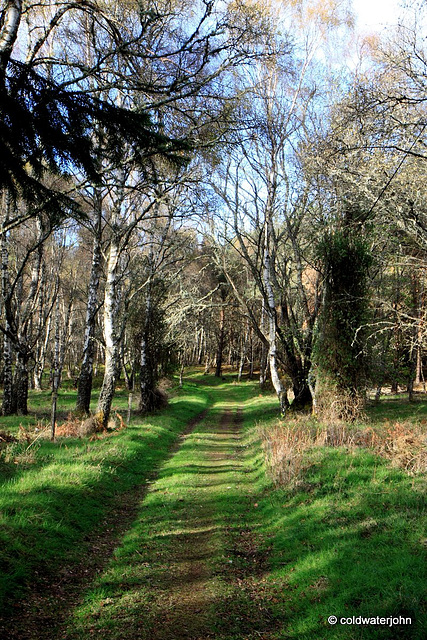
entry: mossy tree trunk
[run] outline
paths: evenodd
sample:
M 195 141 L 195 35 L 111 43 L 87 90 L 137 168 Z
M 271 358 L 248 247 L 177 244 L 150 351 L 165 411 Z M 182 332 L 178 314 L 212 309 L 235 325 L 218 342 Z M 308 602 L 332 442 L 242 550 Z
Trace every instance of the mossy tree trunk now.
M 367 283 L 368 272 L 372 261 L 367 245 L 355 232 L 346 229 L 336 230 L 326 234 L 319 248 L 324 267 L 324 289 L 323 302 L 318 325 L 318 333 L 315 348 L 316 378 L 316 395 L 318 411 L 331 410 L 331 404 L 335 404 L 339 415 L 341 405 L 344 412 L 352 412 L 349 402 L 353 402 L 356 411 L 365 392 L 367 381 L 367 365 L 365 337 L 368 308 Z

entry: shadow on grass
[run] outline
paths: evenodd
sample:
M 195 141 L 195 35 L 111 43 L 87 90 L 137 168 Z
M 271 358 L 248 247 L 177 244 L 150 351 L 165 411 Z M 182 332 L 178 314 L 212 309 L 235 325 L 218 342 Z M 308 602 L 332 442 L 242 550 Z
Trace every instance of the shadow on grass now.
M 114 547 L 114 537 L 127 529 L 135 516 L 138 503 L 142 498 L 142 491 L 160 463 L 171 455 L 171 448 L 190 420 L 196 416 L 208 401 L 202 397 L 197 400 L 177 400 L 158 418 L 147 419 L 146 425 L 134 425 L 111 436 L 94 441 L 66 439 L 60 443 L 42 442 L 34 466 L 19 471 L 13 479 L 4 482 L 0 499 L 1 523 L 0 538 L 1 542 L 0 563 L 2 570 L 0 581 L 0 600 L 5 618 L 2 629 L 7 629 L 7 637 L 24 639 L 23 632 L 18 630 L 15 635 L 8 621 L 10 614 L 17 614 L 19 608 L 9 609 L 9 601 L 26 594 L 31 586 L 33 595 L 37 593 L 37 583 L 49 588 L 62 582 L 57 578 L 61 568 L 84 559 L 86 554 L 92 554 L 94 541 L 102 547 L 104 538 L 111 539 L 104 547 L 106 555 L 100 562 L 105 562 Z M 85 583 L 89 577 L 82 575 Z
M 280 608 L 288 617 L 286 637 L 306 640 L 328 638 L 413 638 L 419 640 L 427 638 L 427 558 L 425 536 L 427 502 L 424 492 L 414 490 L 411 478 L 391 469 L 369 453 L 360 451 L 354 453 L 324 450 L 321 461 L 306 472 L 301 488 L 276 493 L 274 503 L 265 502 L 263 512 L 268 528 L 275 530 L 272 575 L 280 582 L 287 597 L 280 599 Z M 329 626 L 327 620 L 329 615 L 344 616 L 386 617 L 404 616 L 412 619 L 411 626 Z
M 62 629 L 56 637 L 85 640 L 96 635 L 111 640 L 173 640 L 201 638 L 220 640 L 288 639 L 303 640 L 408 638 L 420 640 L 427 638 L 427 552 L 425 479 L 409 478 L 366 451 L 320 449 L 311 455 L 304 477 L 286 489 L 274 490 L 262 480 L 263 463 L 258 449 L 245 448 L 233 429 L 224 425 L 221 440 L 211 432 L 223 411 L 233 402 L 243 402 L 249 392 L 241 385 L 226 386 L 222 380 L 211 384 L 212 398 L 218 400 L 205 424 L 182 442 L 178 454 L 162 467 L 150 492 L 128 522 L 130 528 L 119 536 L 113 558 L 109 552 L 102 572 L 86 586 L 83 603 L 76 608 L 67 630 Z M 105 485 L 102 494 L 78 485 L 51 493 L 39 486 L 49 505 L 49 494 L 55 504 L 69 501 L 73 512 L 86 497 L 93 521 L 99 517 L 96 510 L 114 489 L 117 473 L 132 488 L 136 477 L 125 478 L 119 457 L 102 461 L 102 455 L 87 468 L 94 473 L 100 465 L 102 470 L 97 486 Z M 412 626 L 330 626 L 327 621 L 328 616 L 411 616 Z M 152 457 L 158 446 L 157 432 L 151 433 L 143 449 L 138 431 L 127 431 L 136 466 L 139 456 L 147 456 L 148 468 L 157 464 Z M 256 398 L 245 406 L 246 425 L 276 415 L 275 405 Z M 33 520 L 24 525 L 29 545 L 36 535 L 46 535 L 29 503 L 27 510 Z M 72 459 L 66 465 L 68 480 L 72 474 Z M 25 493 L 14 494 L 14 508 Z M 69 456 L 76 452 L 70 442 Z
M 260 638 L 259 634 L 272 629 L 273 621 L 268 601 L 261 597 L 256 597 L 249 587 L 255 578 L 259 581 L 264 579 L 255 553 L 244 554 L 233 540 L 247 533 L 245 522 L 248 511 L 252 511 L 252 498 L 255 470 L 248 473 L 237 453 L 241 441 L 233 429 L 201 425 L 184 443 L 179 451 L 161 470 L 155 483 L 142 504 L 138 518 L 124 538 L 107 568 L 86 593 L 83 605 L 75 612 L 64 638 L 90 638 L 94 633 L 113 640 L 154 640 Z M 190 462 L 197 454 L 201 463 L 196 465 Z M 252 522 L 252 527 L 260 527 L 261 522 Z M 210 431 L 217 429 L 216 441 Z

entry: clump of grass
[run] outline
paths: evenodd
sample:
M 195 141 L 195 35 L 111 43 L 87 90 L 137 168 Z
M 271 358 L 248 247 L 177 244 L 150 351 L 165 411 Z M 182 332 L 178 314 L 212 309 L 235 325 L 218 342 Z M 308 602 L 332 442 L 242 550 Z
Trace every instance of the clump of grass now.
M 342 389 L 338 389 L 333 385 L 323 384 L 320 396 L 317 398 L 315 410 L 316 415 L 320 421 L 327 423 L 343 422 L 358 422 L 365 421 L 367 417 L 365 413 L 366 398 L 364 393 L 351 393 Z
M 316 436 L 312 428 L 308 427 L 298 418 L 294 418 L 285 424 L 277 424 L 271 427 L 259 426 L 259 432 L 264 452 L 266 466 L 267 470 L 275 485 L 283 485 L 288 483 L 294 478 L 300 476 L 305 467 L 304 462 L 305 452 L 312 447 L 316 440 Z
M 282 423 L 277 423 L 269 427 L 258 427 L 265 456 L 266 467 L 271 478 L 276 485 L 288 484 L 293 478 L 299 478 L 310 463 L 306 455 L 308 451 L 316 447 L 365 446 L 370 446 L 374 435 L 371 431 L 358 429 L 342 420 L 335 420 L 329 424 L 320 423 L 314 418 L 309 418 L 303 415 L 297 415 Z
M 427 436 L 421 424 L 408 421 L 395 422 L 387 423 L 385 429 L 374 434 L 373 445 L 377 453 L 389 460 L 393 466 L 404 469 L 412 475 L 413 474 L 427 471 Z
M 391 462 L 392 466 L 403 469 L 410 474 L 425 472 L 427 468 L 427 437 L 422 424 L 408 421 L 397 421 L 389 422 L 375 428 L 362 423 L 350 424 L 343 420 L 334 420 L 327 424 L 318 422 L 313 418 L 300 415 L 292 418 L 283 423 L 277 423 L 269 427 L 260 427 L 259 431 L 265 456 L 266 467 L 271 478 L 276 486 L 284 485 L 301 476 L 310 464 L 307 453 L 314 448 L 323 447 L 357 447 L 367 448 Z
M 9 446 L 4 457 L 4 460 L 6 464 L 12 463 L 19 466 L 23 468 L 35 464 L 37 461 L 37 452 L 35 448 L 30 449 L 27 447 L 23 448 L 21 444 L 17 444 Z

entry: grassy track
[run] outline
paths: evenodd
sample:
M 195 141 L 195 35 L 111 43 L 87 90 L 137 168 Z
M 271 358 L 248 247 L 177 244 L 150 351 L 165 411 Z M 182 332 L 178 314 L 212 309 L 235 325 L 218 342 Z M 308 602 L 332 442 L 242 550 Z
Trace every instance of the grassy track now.
M 109 437 L 96 440 L 65 439 L 57 444 L 42 439 L 29 449 L 26 441 L 13 445 L 8 461 L 2 460 L 0 492 L 0 611 L 10 615 L 10 603 L 20 596 L 26 597 L 29 587 L 33 593 L 45 593 L 46 585 L 57 584 L 56 597 L 68 573 L 73 574 L 75 565 L 83 559 L 90 559 L 98 547 L 101 551 L 105 540 L 109 541 L 106 547 L 113 545 L 114 537 L 120 535 L 123 522 L 132 521 L 132 512 L 159 464 L 169 455 L 170 448 L 192 419 L 207 407 L 209 400 L 208 395 L 190 385 L 172 400 L 167 410 L 140 423 L 135 419 L 129 427 Z M 81 570 L 89 574 L 97 568 L 90 565 Z M 23 609 L 17 617 L 26 619 L 25 600 Z M 6 619 L 7 637 L 13 632 Z M 15 637 L 22 639 L 22 631 L 18 629 Z M 47 603 L 40 603 L 40 608 L 44 609 Z
M 174 640 L 178 638 L 260 638 L 259 634 L 271 628 L 271 619 L 257 595 L 255 603 L 253 579 L 265 570 L 261 540 L 253 525 L 253 514 L 256 510 L 256 484 L 259 472 L 256 466 L 250 466 L 245 456 L 245 438 L 242 430 L 244 414 L 252 422 L 257 403 L 249 398 L 253 392 L 250 386 L 221 384 L 209 388 L 213 405 L 207 417 L 186 437 L 179 450 L 162 468 L 143 503 L 138 517 L 116 551 L 108 567 L 84 596 L 82 605 L 72 614 L 65 637 L 71 640 L 82 640 L 98 634 L 109 639 Z M 271 398 L 262 398 L 262 409 L 275 406 Z
M 259 395 L 255 384 L 193 377 L 165 412 L 107 439 L 93 442 L 67 441 L 67 446 L 43 444 L 35 463 L 5 482 L 10 508 L 2 509 L 13 537 L 5 539 L 17 557 L 27 557 L 25 580 L 15 575 L 16 588 L 31 578 L 41 565 L 41 553 L 60 576 L 55 582 L 51 573 L 45 578 L 46 596 L 29 598 L 27 608 L 17 610 L 21 619 L 14 636 L 9 626 L 6 637 L 36 640 L 87 640 L 96 636 L 111 640 L 281 640 L 406 638 L 424 640 L 427 636 L 427 508 L 425 475 L 410 477 L 366 449 L 319 447 L 307 452 L 303 475 L 284 488 L 274 488 L 265 473 L 264 459 L 257 437 L 256 423 L 267 426 L 276 422 L 276 400 L 269 394 Z M 411 617 L 412 625 L 329 625 L 328 616 Z M 193 421 L 184 439 L 176 440 L 186 423 L 204 408 L 209 408 L 200 422 Z M 415 405 L 416 420 L 424 419 L 425 405 Z M 16 568 L 16 558 L 7 552 L 5 558 Z M 45 625 L 36 626 L 46 606 Z M 149 491 L 140 490 L 151 473 Z M 67 549 L 67 563 L 57 557 Z M 405 406 L 405 419 L 411 419 L 410 408 Z M 61 590 L 62 581 L 70 583 L 70 589 Z M 76 546 L 70 558 L 70 539 Z M 174 454 L 166 457 L 175 441 Z M 49 471 L 55 460 L 55 474 Z

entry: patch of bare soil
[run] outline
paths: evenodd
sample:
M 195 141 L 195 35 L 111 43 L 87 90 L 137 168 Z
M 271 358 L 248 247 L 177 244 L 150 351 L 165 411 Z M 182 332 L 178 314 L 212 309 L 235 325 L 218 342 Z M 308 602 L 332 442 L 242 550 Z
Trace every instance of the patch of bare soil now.
M 83 552 L 81 561 L 77 564 L 65 565 L 53 580 L 46 567 L 46 573 L 41 569 L 34 577 L 34 584 L 24 599 L 14 605 L 0 617 L 0 637 L 9 640 L 51 640 L 62 638 L 61 629 L 68 618 L 71 610 L 80 602 L 82 593 L 95 578 L 106 567 L 121 539 L 137 516 L 140 504 L 149 489 L 149 485 L 141 485 L 118 496 L 116 505 L 99 525 L 98 529 L 82 541 Z M 170 457 L 177 451 L 183 440 L 206 417 L 207 409 L 188 422 L 185 430 L 171 448 Z

